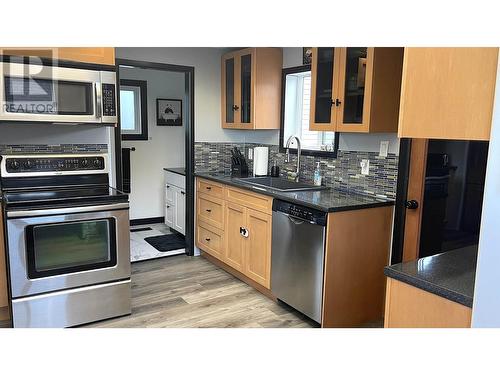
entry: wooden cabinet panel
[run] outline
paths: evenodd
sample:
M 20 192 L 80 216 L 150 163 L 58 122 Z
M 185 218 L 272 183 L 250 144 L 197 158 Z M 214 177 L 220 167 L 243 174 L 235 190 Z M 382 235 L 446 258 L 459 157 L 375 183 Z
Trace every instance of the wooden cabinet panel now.
M 2 47 L 0 50 L 1 54 L 9 55 L 28 56 L 36 56 L 61 60 L 108 65 L 115 65 L 115 51 L 114 47 L 38 47 L 34 48 L 28 47 L 11 47 L 13 48 Z
M 493 103 L 495 90 L 498 58 L 498 48 L 405 48 L 398 137 L 470 140 L 489 140 L 492 119 Z
M 244 272 L 244 259 L 246 240 L 241 233 L 241 228 L 245 228 L 246 222 L 246 208 L 236 204 L 226 203 L 225 208 L 226 223 L 224 232 L 225 240 L 225 262 L 240 272 Z
M 220 229 L 224 229 L 224 203 L 221 199 L 212 197 L 201 193 L 199 193 L 197 199 L 197 204 L 198 220 L 206 222 L 208 224 Z
M 76 47 L 58 47 L 58 58 L 62 60 L 67 60 L 98 64 L 111 65 L 115 65 L 115 49 L 112 47 L 82 47 L 84 48 Z
M 328 217 L 324 275 L 322 327 L 358 327 L 365 323 L 377 321 L 383 318 L 385 283 L 384 268 L 388 263 L 390 248 L 393 211 L 393 206 L 330 213 Z
M 200 179 L 202 178 L 197 178 L 197 192 L 202 193 L 218 198 L 223 198 L 223 185 L 208 180 Z
M 200 221 L 197 226 L 196 236 L 197 246 L 201 249 L 207 252 L 211 255 L 221 260 L 224 260 L 224 237 L 223 233 L 220 229 L 214 228 Z
M 248 237 L 246 241 L 245 253 L 246 257 L 245 262 L 245 275 L 269 289 L 270 287 L 271 253 L 271 239 L 272 233 L 271 216 L 248 208 L 246 219 L 246 227 L 248 231 Z
M 8 305 L 7 277 L 5 247 L 4 230 L 2 212 L 0 209 L 0 310 Z
M 385 328 L 469 328 L 471 325 L 471 308 L 462 305 L 391 278 L 387 278 L 386 300 L 385 311 Z
M 225 188 L 226 194 L 225 198 L 227 201 L 242 205 L 243 206 L 261 211 L 265 213 L 272 213 L 272 198 L 264 195 L 253 193 L 249 191 L 232 187 Z
M 280 125 L 281 87 L 282 53 L 281 48 L 247 48 L 242 50 L 234 51 L 223 55 L 221 61 L 221 94 L 222 128 L 247 130 L 256 129 L 279 129 Z

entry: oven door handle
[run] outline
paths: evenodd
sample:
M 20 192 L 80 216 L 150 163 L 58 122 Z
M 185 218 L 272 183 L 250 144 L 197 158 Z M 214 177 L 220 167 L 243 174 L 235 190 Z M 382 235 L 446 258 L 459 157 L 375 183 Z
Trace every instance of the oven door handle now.
M 34 217 L 38 216 L 61 215 L 80 213 L 85 213 L 103 211 L 120 210 L 129 209 L 129 203 L 118 203 L 116 204 L 112 204 L 92 206 L 69 207 L 67 208 L 41 209 L 25 210 L 19 210 L 7 211 L 7 218 Z

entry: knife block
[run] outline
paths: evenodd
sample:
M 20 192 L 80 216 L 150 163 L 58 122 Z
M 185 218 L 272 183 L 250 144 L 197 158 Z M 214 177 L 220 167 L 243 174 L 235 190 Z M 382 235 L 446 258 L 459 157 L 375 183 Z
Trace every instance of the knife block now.
M 231 176 L 234 177 L 248 177 L 248 166 L 245 160 L 243 158 L 241 164 L 236 164 L 232 163 L 231 168 Z

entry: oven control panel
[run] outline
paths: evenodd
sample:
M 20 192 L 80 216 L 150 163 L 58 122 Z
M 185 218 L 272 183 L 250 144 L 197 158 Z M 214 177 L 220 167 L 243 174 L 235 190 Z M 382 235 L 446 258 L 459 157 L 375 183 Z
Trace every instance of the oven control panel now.
M 104 156 L 96 156 L 75 156 L 53 157 L 38 157 L 34 156 L 30 157 L 19 157 L 13 156 L 9 157 L 5 157 L 5 169 L 7 173 L 33 173 L 33 174 L 41 172 L 68 172 L 83 171 L 87 172 L 94 171 L 104 171 L 106 167 L 105 159 Z

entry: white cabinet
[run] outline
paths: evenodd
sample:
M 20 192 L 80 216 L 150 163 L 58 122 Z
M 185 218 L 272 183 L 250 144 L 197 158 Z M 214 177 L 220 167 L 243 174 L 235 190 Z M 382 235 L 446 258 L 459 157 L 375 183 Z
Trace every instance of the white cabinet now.
M 173 228 L 177 231 L 183 234 L 185 233 L 185 191 L 175 186 L 174 195 L 174 217 Z
M 184 235 L 185 233 L 185 176 L 168 171 L 165 171 L 165 224 L 174 230 Z

